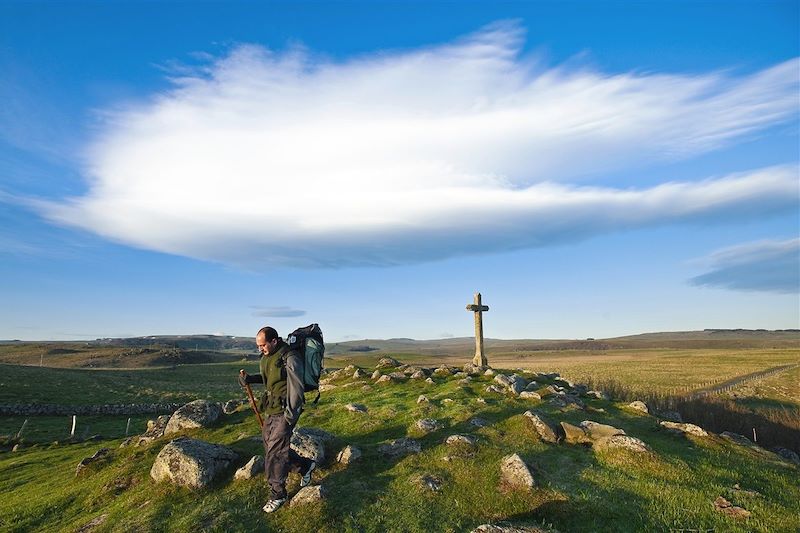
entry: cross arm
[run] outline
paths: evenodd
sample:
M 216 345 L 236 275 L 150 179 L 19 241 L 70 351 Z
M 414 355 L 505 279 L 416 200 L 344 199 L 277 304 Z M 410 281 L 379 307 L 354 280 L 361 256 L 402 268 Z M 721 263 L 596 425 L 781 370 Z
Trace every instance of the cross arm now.
M 483 305 L 469 304 L 466 306 L 466 310 L 476 312 L 488 311 L 490 307 Z

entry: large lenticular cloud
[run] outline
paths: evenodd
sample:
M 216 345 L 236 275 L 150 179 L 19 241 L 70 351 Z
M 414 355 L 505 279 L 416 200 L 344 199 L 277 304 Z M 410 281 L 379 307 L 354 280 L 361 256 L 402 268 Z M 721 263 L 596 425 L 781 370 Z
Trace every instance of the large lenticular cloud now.
M 174 89 L 147 103 L 110 113 L 104 134 L 91 147 L 86 196 L 40 205 L 47 218 L 133 246 L 253 268 L 281 265 L 321 267 L 400 264 L 466 254 L 540 246 L 627 228 L 715 216 L 735 218 L 795 205 L 798 191 L 797 172 L 792 166 L 777 166 L 699 182 L 671 183 L 634 190 L 600 186 L 604 173 L 658 159 L 686 157 L 715 149 L 743 136 L 797 117 L 797 59 L 739 79 L 722 75 L 607 74 L 564 67 L 545 69 L 520 55 L 523 33 L 512 24 L 498 24 L 452 44 L 409 52 L 383 53 L 339 63 L 321 60 L 299 50 L 278 54 L 257 46 L 242 46 L 197 74 L 176 79 Z

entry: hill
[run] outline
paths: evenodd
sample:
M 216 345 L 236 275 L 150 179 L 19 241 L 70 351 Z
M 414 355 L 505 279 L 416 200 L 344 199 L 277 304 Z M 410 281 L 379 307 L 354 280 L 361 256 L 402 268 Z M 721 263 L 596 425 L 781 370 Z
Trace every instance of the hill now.
M 231 471 L 261 451 L 256 420 L 245 406 L 209 427 L 183 431 L 186 436 L 231 447 L 239 456 L 226 472 L 206 489 L 192 490 L 154 481 L 149 474 L 157 455 L 172 437 L 160 438 L 144 446 L 122 445 L 122 439 L 24 446 L 16 452 L 0 453 L 1 487 L 0 522 L 7 531 L 60 530 L 106 531 L 472 531 L 478 524 L 499 522 L 558 531 L 662 531 L 673 530 L 793 532 L 800 528 L 800 491 L 797 468 L 771 452 L 716 435 L 690 434 L 665 428 L 662 417 L 632 409 L 625 400 L 596 398 L 579 387 L 550 375 L 506 372 L 506 377 L 433 372 L 429 381 L 407 377 L 416 369 L 403 366 L 384 368 L 385 382 L 355 376 L 354 366 L 328 375 L 321 403 L 308 406 L 300 425 L 328 432 L 333 438 L 324 444 L 325 455 L 312 483 L 325 487 L 327 496 L 322 502 L 286 507 L 269 517 L 261 512 L 267 490 L 263 476 L 234 482 Z M 516 483 L 502 473 L 501 463 L 515 453 L 532 475 L 533 486 Z M 610 446 L 610 441 L 588 436 L 582 425 L 602 431 L 625 431 L 626 438 L 614 442 L 643 443 L 629 448 Z M 420 448 L 407 454 L 392 455 L 382 446 L 400 438 L 412 438 Z M 533 412 L 552 427 L 572 431 L 549 443 L 527 411 Z M 335 459 L 347 444 L 362 451 L 361 459 L 347 465 Z M 714 507 L 719 496 L 751 514 L 737 517 Z M 76 465 L 102 447 L 110 452 L 76 476 Z M 514 379 L 537 395 L 516 395 L 503 383 Z M 189 369 L 216 368 L 229 374 L 231 365 L 201 365 Z M 290 496 L 297 491 L 297 476 L 290 477 Z M 74 370 L 30 369 L 42 372 L 88 372 Z M 347 405 L 359 403 L 365 412 L 352 411 Z M 613 426 L 606 430 L 583 421 Z M 454 434 L 469 438 L 446 442 Z

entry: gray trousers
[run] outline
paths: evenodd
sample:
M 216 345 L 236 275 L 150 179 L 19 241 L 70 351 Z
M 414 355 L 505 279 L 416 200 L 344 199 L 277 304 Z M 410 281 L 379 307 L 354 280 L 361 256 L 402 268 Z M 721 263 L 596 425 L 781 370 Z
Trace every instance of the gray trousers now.
M 290 448 L 291 437 L 294 427 L 287 422 L 283 414 L 268 415 L 264 421 L 264 425 L 262 434 L 265 451 L 265 472 L 270 488 L 270 499 L 287 498 L 285 486 L 289 471 L 304 473 L 310 468 L 311 460 L 300 456 Z

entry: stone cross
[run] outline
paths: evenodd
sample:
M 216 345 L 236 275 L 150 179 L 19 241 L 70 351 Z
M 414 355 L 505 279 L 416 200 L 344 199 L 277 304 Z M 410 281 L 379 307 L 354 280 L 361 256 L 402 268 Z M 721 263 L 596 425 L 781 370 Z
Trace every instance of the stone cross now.
M 473 360 L 473 364 L 476 366 L 484 367 L 488 366 L 488 361 L 484 354 L 484 342 L 482 320 L 482 312 L 490 310 L 488 306 L 482 305 L 480 293 L 475 293 L 474 298 L 474 304 L 469 304 L 466 306 L 466 310 L 474 312 L 476 351 Z

